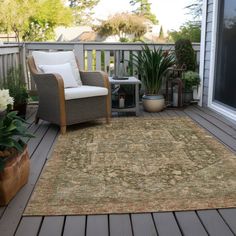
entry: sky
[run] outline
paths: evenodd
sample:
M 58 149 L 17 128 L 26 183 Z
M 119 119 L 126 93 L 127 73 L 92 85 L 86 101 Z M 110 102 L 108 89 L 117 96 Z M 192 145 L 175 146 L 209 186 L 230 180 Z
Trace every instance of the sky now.
M 180 26 L 189 19 L 190 19 L 190 16 L 186 15 L 186 10 L 184 9 L 186 5 L 187 5 L 192 1 L 190 0 L 149 0 L 150 4 L 151 2 L 152 12 L 157 15 L 156 16 L 159 21 L 160 26 L 162 24 L 165 31 L 175 29 L 175 30 L 179 29 Z M 95 17 L 99 19 L 105 19 L 110 15 L 112 15 L 119 12 L 123 12 L 132 11 L 132 9 L 129 3 L 129 0 L 100 0 L 100 3 L 96 6 L 94 10 L 95 14 Z

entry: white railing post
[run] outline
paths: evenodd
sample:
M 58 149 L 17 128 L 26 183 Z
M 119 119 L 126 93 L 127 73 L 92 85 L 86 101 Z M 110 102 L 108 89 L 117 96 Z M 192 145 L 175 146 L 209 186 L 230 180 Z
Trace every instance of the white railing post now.
M 74 50 L 76 57 L 78 60 L 80 69 L 83 70 L 85 69 L 85 57 L 84 46 L 81 42 L 81 44 L 75 44 L 74 46 Z

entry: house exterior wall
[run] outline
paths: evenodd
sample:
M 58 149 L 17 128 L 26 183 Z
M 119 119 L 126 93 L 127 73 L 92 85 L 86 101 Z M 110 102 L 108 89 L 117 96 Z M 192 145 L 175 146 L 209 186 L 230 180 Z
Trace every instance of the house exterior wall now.
M 212 44 L 213 18 L 213 1 L 215 0 L 206 0 L 207 2 L 206 16 L 205 35 L 205 41 L 204 64 L 203 79 L 202 98 L 202 104 L 203 106 L 207 106 L 208 104 L 208 94 L 209 82 L 210 70 L 211 48 Z

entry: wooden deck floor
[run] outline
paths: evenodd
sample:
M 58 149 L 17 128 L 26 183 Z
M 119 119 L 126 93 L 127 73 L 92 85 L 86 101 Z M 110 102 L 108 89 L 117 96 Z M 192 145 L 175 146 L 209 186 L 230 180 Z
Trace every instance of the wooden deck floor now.
M 23 217 L 22 214 L 33 191 L 34 187 L 49 156 L 58 134 L 58 127 L 42 121 L 37 125 L 33 125 L 34 113 L 35 109 L 30 109 L 28 118 L 29 124 L 29 129 L 37 137 L 28 141 L 29 150 L 31 158 L 31 169 L 29 182 L 6 207 L 0 208 L 0 236 L 10 236 L 14 235 L 21 236 L 32 236 L 36 235 L 45 236 L 55 236 L 59 235 L 70 236 L 143 236 L 176 236 L 182 235 L 193 236 L 215 235 L 218 236 L 236 235 L 236 209 L 217 209 L 196 211 L 174 212 L 157 213 L 135 214 L 103 215 L 77 216 L 67 216 Z M 171 116 L 189 116 L 196 122 L 206 129 L 223 143 L 229 147 L 232 151 L 236 152 L 236 123 L 227 119 L 220 115 L 213 112 L 208 109 L 196 107 L 190 107 L 183 110 L 169 110 L 156 114 L 149 114 L 142 111 L 141 116 L 157 116 L 165 118 Z

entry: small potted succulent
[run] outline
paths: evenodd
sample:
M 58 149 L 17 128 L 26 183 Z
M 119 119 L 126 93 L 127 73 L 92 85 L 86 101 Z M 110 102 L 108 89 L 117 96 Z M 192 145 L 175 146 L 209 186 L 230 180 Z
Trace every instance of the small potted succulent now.
M 165 105 L 165 100 L 162 94 L 160 94 L 160 90 L 162 85 L 163 79 L 167 72 L 170 67 L 174 65 L 175 61 L 175 56 L 168 51 L 163 51 L 161 48 L 157 49 L 155 47 L 152 51 L 147 45 L 144 45 L 141 51 L 138 55 L 134 55 L 134 60 L 133 58 L 134 63 L 138 69 L 138 72 L 145 90 L 145 93 L 142 99 L 144 109 L 149 112 L 157 112 L 163 110 Z
M 0 206 L 6 205 L 12 199 L 22 186 L 26 184 L 28 180 L 29 172 L 29 156 L 27 146 L 21 138 L 28 137 L 34 137 L 28 133 L 26 128 L 24 125 L 25 121 L 17 115 L 16 111 L 7 112 L 7 107 L 12 104 L 12 100 L 9 96 L 5 90 L 0 90 L 0 109 L 5 111 L 0 118 Z
M 184 72 L 182 76 L 182 79 L 184 83 L 184 102 L 188 104 L 189 103 L 194 99 L 196 100 L 197 98 L 197 94 L 198 88 L 200 84 L 200 78 L 198 73 L 193 71 L 186 71 L 188 72 Z

